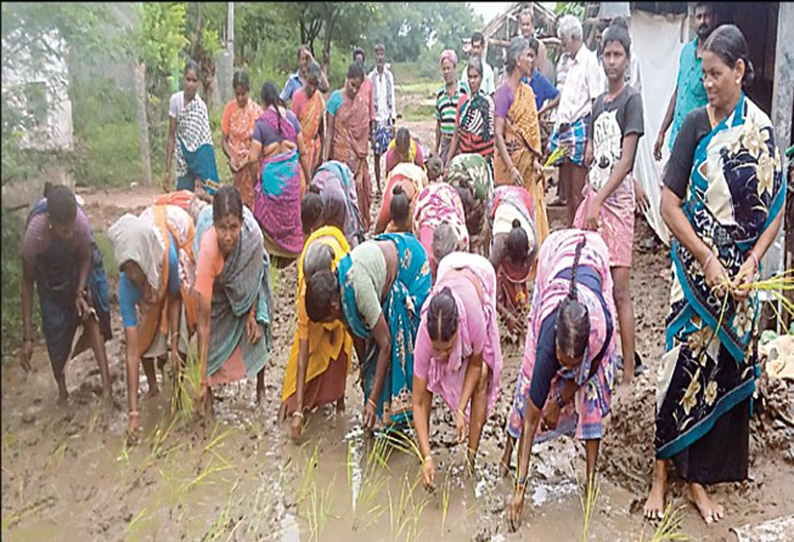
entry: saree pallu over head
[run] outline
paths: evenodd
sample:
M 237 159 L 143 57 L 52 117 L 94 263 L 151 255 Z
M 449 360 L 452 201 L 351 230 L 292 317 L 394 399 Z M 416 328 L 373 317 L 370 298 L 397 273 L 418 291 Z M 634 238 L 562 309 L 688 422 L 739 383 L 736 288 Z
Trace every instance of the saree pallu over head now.
M 219 181 L 212 139 L 209 124 L 208 110 L 203 100 L 197 95 L 177 114 L 177 128 L 176 132 L 178 144 L 175 151 L 176 157 L 176 174 L 178 178 L 193 172 L 201 181 L 203 189 L 210 195 L 214 195 L 219 185 Z
M 259 120 L 265 122 L 274 132 L 283 134 L 284 139 L 263 149 L 260 164 L 261 178 L 255 187 L 255 202 L 254 215 L 262 228 L 270 252 L 276 255 L 291 258 L 298 257 L 303 247 L 302 227 L 300 217 L 300 204 L 302 187 L 300 161 L 296 143 L 297 135 L 293 126 L 285 117 L 281 117 L 279 133 L 279 123 L 275 109 L 271 107 L 264 111 Z
M 523 180 L 523 187 L 533 196 L 535 223 L 540 245 L 548 234 L 549 229 L 545 203 L 545 182 L 541 174 L 536 173 L 536 164 L 541 158 L 540 128 L 533 91 L 526 83 L 520 83 L 514 94 L 514 99 L 505 121 L 505 143 L 514 165 L 518 168 Z M 497 152 L 494 157 L 494 178 L 496 186 L 513 184 L 511 173 Z
M 666 331 L 666 351 L 657 391 L 656 452 L 658 458 L 670 458 L 686 448 L 710 431 L 717 419 L 753 393 L 758 372 L 755 348 L 751 346 L 758 306 L 757 294 L 753 293 L 745 300 L 737 302 L 730 296 L 724 301 L 713 294 L 706 284 L 703 271 L 691 253 L 674 239 L 671 247 L 673 266 L 671 308 Z M 785 179 L 771 121 L 759 108 L 743 94 L 735 110 L 697 144 L 687 194 L 682 210 L 699 238 L 709 246 L 730 276 L 734 277 L 761 235 L 767 230 L 782 208 L 785 195 Z
M 413 217 L 415 212 L 416 204 L 419 194 L 428 184 L 428 180 L 426 172 L 420 167 L 412 163 L 401 163 L 394 167 L 388 174 L 385 188 L 383 194 L 382 208 L 378 216 L 378 225 L 388 217 L 389 223 L 385 230 L 390 231 L 395 228 L 394 224 L 391 219 L 390 205 L 394 187 L 398 185 L 402 187 L 403 190 L 410 200 L 409 209 L 409 216 Z
M 342 89 L 343 100 L 335 115 L 334 132 L 332 143 L 331 159 L 347 164 L 354 175 L 361 214 L 365 230 L 369 230 L 371 222 L 371 181 L 367 161 L 369 138 L 369 109 L 367 103 L 363 97 L 359 95 L 350 100 Z
M 420 321 L 420 314 L 431 287 L 430 269 L 424 248 L 411 233 L 392 233 L 375 236 L 375 241 L 390 241 L 395 244 L 398 254 L 398 272 L 388 292 L 383 307 L 383 315 L 391 333 L 391 362 L 385 378 L 380 397 L 376 398 L 378 417 L 388 424 L 406 425 L 412 422 L 412 389 L 414 346 Z M 365 325 L 357 309 L 354 289 L 350 276 L 352 259 L 348 253 L 340 262 L 337 270 L 340 286 L 342 307 L 347 321 L 354 335 L 363 339 L 369 339 L 372 331 Z M 370 339 L 362 367 L 366 397 L 371 391 L 375 375 L 378 353 L 377 344 Z
M 534 370 L 542 322 L 554 312 L 569 293 L 571 272 L 575 257 L 576 246 L 584 239 L 577 272 L 577 299 L 588 308 L 591 328 L 588 345 L 580 367 L 573 370 L 561 368 L 552 381 L 550 396 L 554 390 L 561 390 L 567 382 L 574 381 L 578 387 L 573 405 L 566 405 L 562 410 L 556 430 L 536 437 L 538 442 L 560 434 L 575 435 L 580 439 L 600 439 L 603 435 L 602 419 L 609 413 L 616 363 L 615 307 L 612 294 L 613 284 L 609 267 L 608 248 L 597 233 L 578 230 L 564 230 L 552 233 L 540 252 L 537 278 L 529 317 L 522 369 L 517 383 L 515 399 L 508 421 L 508 433 L 515 438 L 519 438 L 527 404 L 530 400 L 529 391 Z M 612 323 L 613 333 L 608 334 L 608 322 Z M 593 363 L 599 364 L 591 377 Z
M 450 164 L 446 178 L 448 183 L 457 188 L 465 184 L 473 190 L 474 198 L 471 216 L 467 216 L 467 227 L 471 238 L 472 252 L 476 249 L 483 250 L 482 243 L 482 237 L 486 219 L 486 205 L 494 190 L 493 175 L 491 167 L 486 159 L 479 154 L 460 154 L 453 158 Z
M 179 264 L 181 302 L 185 310 L 186 327 L 190 335 L 195 330 L 197 315 L 196 299 L 192 292 L 195 275 L 195 258 L 193 252 L 194 228 L 193 222 L 187 212 L 176 206 L 155 205 L 145 210 L 140 217 L 128 214 L 121 217 L 108 231 L 113 247 L 118 267 L 129 261 L 134 261 L 143 271 L 150 285 L 157 293 L 158 302 L 144 314 L 138 327 L 139 353 L 146 353 L 155 340 L 158 333 L 168 337 L 168 306 L 171 301 L 166 291 L 169 278 L 169 255 L 171 238 L 175 241 Z
M 306 150 L 309 160 L 310 168 L 310 173 L 314 172 L 321 162 L 322 158 L 322 150 L 319 130 L 326 110 L 326 102 L 322 95 L 319 91 L 315 91 L 312 98 L 308 99 L 298 118 L 301 125 L 301 132 L 304 138 Z
M 56 378 L 60 378 L 67 361 L 89 346 L 85 336 L 75 344 L 75 334 L 82 324 L 75 305 L 81 264 L 79 254 L 66 243 L 54 236 L 48 248 L 36 257 L 34 278 L 39 296 L 43 331 L 53 372 Z M 103 255 L 94 240 L 92 231 L 90 253 L 91 262 L 86 287 L 88 304 L 95 310 L 103 339 L 108 340 L 112 337 L 108 283 L 103 264 Z M 42 198 L 33 209 L 28 217 L 26 227 L 35 216 L 48 213 L 47 199 Z
M 486 210 L 488 225 L 491 235 L 491 246 L 489 250 L 493 250 L 494 235 L 504 233 L 508 235 L 512 228 L 512 220 L 517 219 L 521 222 L 521 226 L 527 234 L 530 252 L 529 256 L 530 262 L 534 260 L 540 245 L 536 231 L 534 212 L 534 198 L 523 187 L 513 186 L 501 186 L 496 188 Z M 504 258 L 497 271 L 498 283 L 508 305 L 516 311 L 525 310 L 529 303 L 527 281 L 531 279 L 534 265 L 530 267 L 530 272 L 524 276 Z
M 321 165 L 317 170 L 311 183 L 320 189 L 321 196 L 327 213 L 329 209 L 338 210 L 345 209 L 344 228 L 345 237 L 352 247 L 363 241 L 364 233 L 363 221 L 359 207 L 357 191 L 352 172 L 346 164 L 333 160 Z M 326 221 L 337 223 L 341 221 L 337 214 L 326 215 Z
M 467 96 L 460 109 L 459 124 L 460 153 L 476 153 L 487 158 L 494 154 L 494 107 L 493 100 L 480 89 L 477 93 Z
M 271 344 L 272 303 L 269 256 L 265 250 L 261 230 L 249 209 L 243 206 L 243 222 L 237 246 L 225 259 L 222 271 L 215 280 L 212 294 L 211 325 L 207 374 L 211 375 L 220 369 L 239 344 L 242 348 L 242 353 L 247 374 L 250 379 L 266 365 Z M 201 211 L 197 221 L 193 246 L 194 253 L 198 254 L 202 237 L 213 225 L 213 214 L 211 206 Z M 256 318 L 262 332 L 262 338 L 255 344 L 251 344 L 245 335 L 248 315 L 253 303 L 257 303 Z
M 503 361 L 497 320 L 496 297 L 496 277 L 491 263 L 485 257 L 462 252 L 455 252 L 445 257 L 439 265 L 437 273 L 437 281 L 431 292 L 430 297 L 441 291 L 447 284 L 446 279 L 449 272 L 455 270 L 468 270 L 477 277 L 483 297 L 480 301 L 484 312 L 487 327 L 485 344 L 483 350 L 483 362 L 489 368 L 487 412 L 491 411 L 498 398 Z M 439 360 L 435 356 L 431 356 L 427 380 L 428 390 L 441 396 L 452 410 L 457 410 L 469 361 L 473 354 L 466 305 L 455 291 L 451 290 L 458 311 L 458 334 L 456 342 L 446 361 Z M 422 317 L 426 318 L 430 303 L 426 303 L 422 310 Z M 468 404 L 465 412 L 467 419 L 470 414 L 470 408 Z
M 340 260 L 349 253 L 350 247 L 341 231 L 334 226 L 325 226 L 315 231 L 307 240 L 298 262 L 297 310 L 299 320 L 308 321 L 307 336 L 301 336 L 300 324 L 295 334 L 287 365 L 282 393 L 282 403 L 296 392 L 299 346 L 300 339 L 308 340 L 308 363 L 306 371 L 305 383 L 307 384 L 325 372 L 332 360 L 337 360 L 342 352 L 347 353 L 347 371 L 349 371 L 352 348 L 352 337 L 342 322 L 338 320 L 330 323 L 321 323 L 311 322 L 306 314 L 305 301 L 306 291 L 304 269 L 304 260 L 308 247 L 315 242 L 325 244 L 333 250 L 332 271 L 336 272 Z

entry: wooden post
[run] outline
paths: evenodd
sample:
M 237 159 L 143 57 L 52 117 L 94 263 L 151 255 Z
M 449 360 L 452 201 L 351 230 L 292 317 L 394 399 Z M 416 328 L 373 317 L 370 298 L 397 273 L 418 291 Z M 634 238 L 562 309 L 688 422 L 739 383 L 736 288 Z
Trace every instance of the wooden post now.
M 152 182 L 151 165 L 150 161 L 149 142 L 148 128 L 146 108 L 147 97 L 145 81 L 145 66 L 142 62 L 137 61 L 134 67 L 135 93 L 138 125 L 138 134 L 142 169 L 145 185 L 150 186 Z

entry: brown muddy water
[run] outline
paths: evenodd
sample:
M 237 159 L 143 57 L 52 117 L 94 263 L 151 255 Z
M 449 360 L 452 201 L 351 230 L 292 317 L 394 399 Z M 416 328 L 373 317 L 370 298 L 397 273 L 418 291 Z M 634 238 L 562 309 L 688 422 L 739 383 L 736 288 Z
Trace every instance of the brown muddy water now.
M 100 378 L 92 355 L 86 352 L 68 364 L 67 383 L 72 396 L 64 407 L 54 403 L 57 393 L 43 343 L 37 344 L 33 373 L 25 376 L 15 359 L 6 360 L 2 375 L 2 538 L 14 541 L 76 540 L 87 541 L 264 541 L 289 542 L 366 540 L 583 541 L 584 516 L 580 483 L 584 478 L 584 452 L 580 444 L 566 437 L 536 448 L 521 530 L 509 533 L 505 512 L 513 491 L 511 480 L 498 477 L 498 464 L 504 444 L 504 429 L 523 349 L 506 345 L 500 399 L 487 422 L 474 475 L 466 474 L 463 446 L 456 445 L 451 411 L 436 397 L 431 422 L 431 442 L 437 469 L 437 491 L 431 495 L 421 488 L 418 458 L 394 449 L 388 457 L 373 452 L 373 440 L 361 432 L 362 395 L 355 368 L 348 380 L 347 411 L 338 415 L 331 406 L 312 413 L 300 445 L 290 442 L 287 428 L 275 424 L 284 369 L 295 328 L 294 315 L 295 265 L 274 274 L 275 317 L 273 348 L 266 372 L 266 400 L 260 408 L 254 404 L 254 383 L 248 382 L 218 388 L 215 419 L 172 416 L 169 410 L 170 381 L 161 382 L 160 397 L 142 397 L 140 408 L 145 435 L 138 446 L 125 446 L 126 398 L 123 346 L 119 314 L 114 308 L 114 338 L 108 345 L 115 404 L 102 408 Z M 663 328 L 669 292 L 669 260 L 662 250 L 655 254 L 635 254 L 632 293 L 637 314 L 638 346 L 651 370 L 615 396 L 601 451 L 599 493 L 589 525 L 587 541 L 651 541 L 654 527 L 643 522 L 641 513 L 653 460 L 653 384 L 663 343 Z M 726 507 L 726 520 L 707 528 L 691 505 L 686 504 L 680 480 L 667 492 L 683 522 L 680 532 L 693 540 L 736 541 L 731 529 L 794 515 L 794 430 L 769 414 L 794 404 L 794 386 L 781 386 L 758 401 L 759 414 L 752 424 L 750 480 L 739 484 L 721 484 L 712 493 Z M 88 205 L 96 229 L 106 229 L 125 209 Z M 638 243 L 648 234 L 638 225 Z M 149 390 L 141 374 L 141 396 Z

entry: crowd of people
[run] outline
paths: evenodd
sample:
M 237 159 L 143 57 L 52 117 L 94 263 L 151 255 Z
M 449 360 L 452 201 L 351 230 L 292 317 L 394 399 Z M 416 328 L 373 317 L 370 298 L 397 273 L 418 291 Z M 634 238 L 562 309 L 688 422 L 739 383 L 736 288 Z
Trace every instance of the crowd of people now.
M 436 486 L 429 425 L 433 393 L 439 395 L 454 414 L 456 433 L 474 463 L 483 431 L 504 385 L 514 392 L 506 429 L 502 471 L 516 470 L 517 491 L 507 514 L 514 527 L 520 523 L 533 443 L 566 433 L 585 442 L 588 485 L 593 483 L 604 425 L 617 381 L 630 382 L 642 360 L 636 353 L 630 279 L 636 205 L 642 197 L 632 173 L 638 142 L 645 130 L 637 66 L 626 21 L 618 18 L 600 27 L 598 52 L 586 48 L 579 19 L 565 15 L 557 25 L 563 53 L 555 67 L 527 12 L 521 13 L 521 35 L 509 41 L 501 80 L 483 56 L 485 37 L 473 34 L 470 58 L 459 72 L 457 53 L 447 49 L 438 58 L 443 83 L 436 96 L 434 142 L 422 142 L 398 125 L 394 80 L 381 43 L 374 48 L 375 68 L 366 75 L 364 50 L 356 49 L 342 88 L 330 92 L 327 78 L 305 45 L 298 50 L 299 67 L 280 92 L 274 82 L 263 83 L 258 103 L 251 98 L 249 76 L 239 71 L 233 78 L 235 97 L 224 111 L 222 148 L 234 181 L 220 184 L 206 106 L 197 92 L 199 67 L 187 62 L 182 90 L 171 97 L 165 193 L 139 216 L 124 214 L 108 231 L 120 277 L 117 296 L 125 334 L 130 438 L 139 433 L 138 372 L 142 361 L 150 396 L 159 393 L 155 363 L 182 371 L 190 339 L 195 333 L 201 379 L 199 406 L 211 412 L 214 387 L 257 375 L 257 400 L 262 400 L 273 320 L 270 267 L 297 261 L 297 327 L 286 367 L 278 418 L 299 441 L 306 416 L 323 404 L 344 412 L 348 376 L 357 359 L 364 394 L 363 423 L 366 429 L 415 430 L 426 488 Z M 673 234 L 671 306 L 658 385 L 653 483 L 644 514 L 656 518 L 664 512 L 668 461 L 674 462 L 705 522 L 721 520 L 724 510 L 707 495 L 704 485 L 747 477 L 750 403 L 756 380 L 755 320 L 759 301 L 750 286 L 781 222 L 785 182 L 771 121 L 743 92 L 754 76 L 744 37 L 735 25 L 720 25 L 708 4 L 695 6 L 698 37 L 682 49 L 679 78 L 654 150 L 658 154 L 672 122 L 671 157 L 665 169 L 661 214 Z M 31 367 L 33 284 L 38 287 L 44 335 L 61 400 L 67 396 L 64 368 L 67 360 L 89 345 L 94 350 L 106 396 L 112 391 L 104 343 L 111 337 L 108 286 L 89 220 L 69 188 L 49 185 L 29 217 L 23 244 L 23 368 Z M 559 197 L 567 206 L 567 228 L 549 232 L 543 160 L 559 147 Z M 523 338 L 526 344 L 517 382 L 502 382 L 502 342 Z M 381 208 L 375 212 L 368 160 L 371 145 L 378 193 L 384 184 Z M 540 119 L 554 115 L 554 131 L 543 135 Z M 171 191 L 171 161 L 175 161 L 176 191 Z

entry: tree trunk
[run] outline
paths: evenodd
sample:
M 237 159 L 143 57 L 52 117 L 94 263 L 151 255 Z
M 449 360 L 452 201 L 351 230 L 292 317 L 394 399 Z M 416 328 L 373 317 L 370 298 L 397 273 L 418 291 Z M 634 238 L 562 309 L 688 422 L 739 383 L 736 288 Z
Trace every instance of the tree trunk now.
M 139 61 L 134 67 L 136 103 L 138 127 L 138 135 L 143 175 L 145 184 L 150 187 L 152 181 L 149 145 L 149 138 L 146 107 L 147 96 L 145 80 L 145 65 Z
M 325 26 L 325 37 L 323 51 L 323 57 L 322 68 L 323 72 L 328 73 L 330 62 L 330 51 L 332 35 L 335 22 L 338 12 L 338 8 L 334 7 L 326 17 Z

